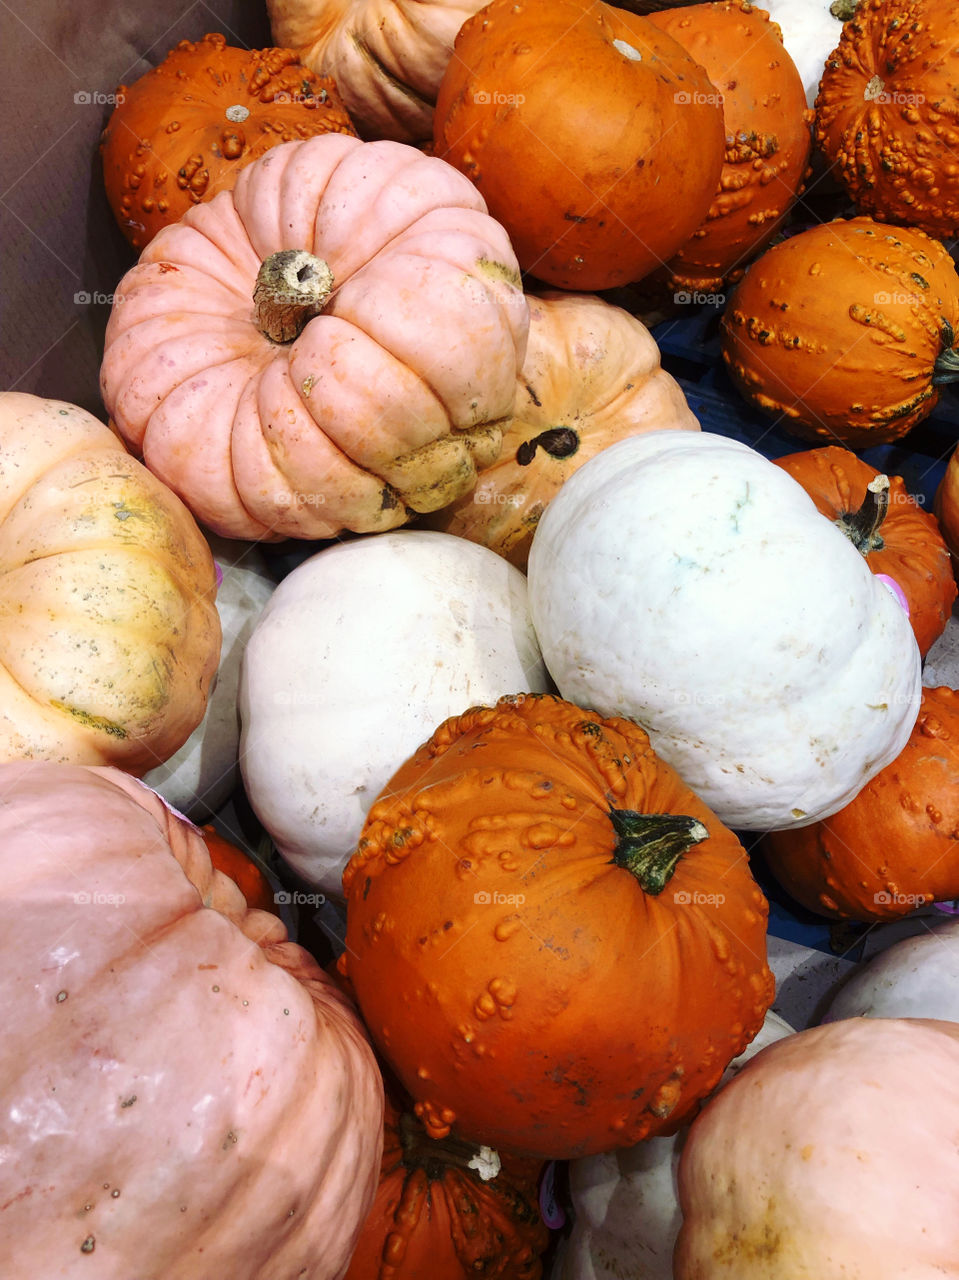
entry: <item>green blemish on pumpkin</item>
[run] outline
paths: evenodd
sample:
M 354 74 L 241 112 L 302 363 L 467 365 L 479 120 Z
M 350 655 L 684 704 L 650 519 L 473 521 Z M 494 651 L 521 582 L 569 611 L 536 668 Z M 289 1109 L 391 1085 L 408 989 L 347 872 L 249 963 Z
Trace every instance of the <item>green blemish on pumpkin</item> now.
M 918 284 L 921 288 L 926 289 L 930 288 L 928 281 L 917 272 L 910 273 L 910 278 Z
M 85 727 L 99 730 L 119 739 L 125 739 L 128 735 L 127 730 L 104 717 L 94 715 L 79 708 L 73 707 L 59 700 L 53 699 L 50 704 L 53 708 L 62 711 L 71 716 Z
M 80 1251 L 84 1253 L 92 1253 L 95 1248 L 95 1240 L 94 1236 L 90 1235 L 80 1244 Z
M 503 281 L 521 289 L 521 278 L 519 272 L 503 263 L 482 257 L 477 262 L 477 269 L 490 278 Z
M 734 530 L 740 533 L 739 514 L 751 501 L 750 492 L 750 486 L 747 481 L 745 488 L 745 492 L 742 498 L 736 500 L 731 518 Z

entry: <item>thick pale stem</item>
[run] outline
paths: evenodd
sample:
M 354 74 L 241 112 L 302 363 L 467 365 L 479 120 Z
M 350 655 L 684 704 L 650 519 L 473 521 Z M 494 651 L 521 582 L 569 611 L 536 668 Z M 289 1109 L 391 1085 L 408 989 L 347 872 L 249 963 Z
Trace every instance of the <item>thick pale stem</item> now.
M 496 1176 L 499 1165 L 498 1156 L 488 1148 L 476 1146 L 452 1137 L 437 1139 L 429 1138 L 416 1118 L 407 1111 L 400 1115 L 397 1127 L 403 1154 L 403 1164 L 408 1168 L 423 1168 L 431 1182 L 440 1180 L 447 1168 L 454 1167 L 466 1171 L 475 1171 L 484 1182 Z
M 611 809 L 609 814 L 618 838 L 612 861 L 634 875 L 645 893 L 655 896 L 662 892 L 674 873 L 678 861 L 696 844 L 708 838 L 709 832 L 702 822 L 688 815 L 665 814 L 641 814 L 634 811 Z
M 277 344 L 293 342 L 309 320 L 321 312 L 333 289 L 333 275 L 326 262 L 304 250 L 282 250 L 271 255 L 261 265 L 254 288 L 255 322 L 260 333 Z
M 863 502 L 857 511 L 843 514 L 835 522 L 862 555 L 883 549 L 884 545 L 881 528 L 888 510 L 889 500 L 889 481 L 887 476 L 881 474 L 868 484 Z

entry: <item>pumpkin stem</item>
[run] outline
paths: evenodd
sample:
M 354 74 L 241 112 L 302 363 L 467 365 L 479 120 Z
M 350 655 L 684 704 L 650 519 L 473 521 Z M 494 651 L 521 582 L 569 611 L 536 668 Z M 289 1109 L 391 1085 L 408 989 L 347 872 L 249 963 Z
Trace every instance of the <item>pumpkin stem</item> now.
M 545 452 L 555 458 L 565 458 L 573 455 L 579 447 L 580 441 L 577 431 L 567 427 L 556 427 L 545 430 L 535 437 L 522 443 L 518 448 L 516 454 L 516 462 L 521 466 L 526 466 L 531 463 L 535 455 L 537 447 L 542 447 Z
M 397 1129 L 402 1151 L 402 1163 L 408 1168 L 423 1168 L 429 1181 L 439 1181 L 450 1166 L 476 1173 L 484 1181 L 490 1181 L 500 1170 L 500 1161 L 496 1152 L 487 1147 L 478 1147 L 451 1136 L 441 1139 L 430 1138 L 413 1114 L 404 1111 L 399 1117 Z
M 932 380 L 933 385 L 942 385 L 953 382 L 959 381 L 959 349 L 951 346 L 941 352 L 934 364 Z
M 829 13 L 840 21 L 844 23 L 852 19 L 855 14 L 857 8 L 858 0 L 833 0 L 829 7 Z
M 261 265 L 256 281 L 253 296 L 256 326 L 265 337 L 278 344 L 291 342 L 298 336 L 309 320 L 321 312 L 333 288 L 333 276 L 327 263 L 304 250 L 283 250 L 270 255 Z
M 850 540 L 861 554 L 866 555 L 873 551 L 882 550 L 885 544 L 880 531 L 889 506 L 889 478 L 884 475 L 877 475 L 867 486 L 863 503 L 857 511 L 842 514 L 834 522 Z
M 609 815 L 619 840 L 613 854 L 613 862 L 635 876 L 644 892 L 656 897 L 671 879 L 679 859 L 687 853 L 692 846 L 708 838 L 709 832 L 701 821 L 686 815 L 664 814 L 641 814 L 634 811 L 611 809 Z

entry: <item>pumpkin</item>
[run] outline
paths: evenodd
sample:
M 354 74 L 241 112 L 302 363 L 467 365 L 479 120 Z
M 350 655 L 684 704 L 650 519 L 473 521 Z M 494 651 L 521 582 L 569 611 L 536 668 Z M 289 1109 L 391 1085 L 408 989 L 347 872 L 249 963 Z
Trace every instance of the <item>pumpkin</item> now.
M 677 381 L 661 367 L 658 345 L 642 322 L 623 309 L 590 295 L 549 292 L 529 296 L 530 326 L 526 356 L 518 378 L 515 411 L 504 432 L 501 456 L 482 472 L 473 491 L 428 518 L 430 527 L 481 543 L 525 570 L 533 534 L 542 512 L 566 479 L 584 462 L 611 443 L 626 436 L 657 429 L 700 430 Z
M 959 1275 L 959 1184 L 954 1137 L 959 1121 L 959 1024 L 925 1019 L 854 1019 L 802 1031 L 764 1049 L 704 1109 L 691 1129 L 680 1160 L 679 1187 L 683 1218 L 674 1260 L 674 1280 L 801 1280 L 811 1276 L 882 1280 L 931 1280 Z
M 219 655 L 220 627 L 214 604 L 214 562 L 203 536 L 181 501 L 131 456 L 107 426 L 76 405 L 23 393 L 3 392 L 0 403 L 0 760 L 27 758 L 90 764 L 114 763 L 139 774 L 174 754 L 201 720 Z
M 901 476 L 884 477 L 849 450 L 830 446 L 806 450 L 776 459 L 774 463 L 796 479 L 810 495 L 818 510 L 836 523 L 865 558 L 872 573 L 893 581 L 902 593 L 923 659 L 936 639 L 943 633 L 958 593 L 949 554 L 934 515 L 923 511 L 916 500 L 908 494 Z
M 547 667 L 563 697 L 607 715 L 628 716 L 648 730 L 654 748 L 728 825 L 743 831 L 802 825 L 840 808 L 905 745 L 919 710 L 920 655 L 907 616 L 845 536 L 821 515 L 798 482 L 745 444 L 708 432 L 653 432 L 616 443 L 585 463 L 554 498 L 536 529 L 529 561 L 530 612 Z
M 143 775 L 143 780 L 189 818 L 201 821 L 220 809 L 234 792 L 240 780 L 238 761 L 240 729 L 237 701 L 242 656 L 254 626 L 275 587 L 268 565 L 257 544 L 228 542 L 210 535 L 208 539 L 220 579 L 215 598 L 223 636 L 220 660 L 203 719 L 180 749 L 162 764 Z
M 798 830 L 771 832 L 763 839 L 763 853 L 772 872 L 792 897 L 811 910 L 828 917 L 875 921 L 895 919 L 933 901 L 959 897 L 959 694 L 948 688 L 922 688 L 919 716 L 909 739 L 897 757 L 869 781 L 845 807 L 824 820 Z
M 619 1280 L 626 1275 L 644 1280 L 673 1280 L 671 1258 L 681 1219 L 676 1181 L 680 1154 L 686 1133 L 685 1128 L 676 1135 L 650 1139 L 633 1147 L 601 1153 L 570 1162 L 568 1176 L 574 1222 L 559 1264 L 553 1271 L 551 1280 Z M 753 1041 L 728 1065 L 717 1088 L 723 1088 L 755 1054 L 768 1045 L 792 1033 L 792 1028 L 770 1010 Z
M 477 470 L 497 457 L 525 348 L 529 313 L 505 231 L 489 217 L 478 191 L 450 166 L 397 142 L 369 142 L 333 133 L 274 147 L 242 171 L 233 189 L 195 207 L 153 240 L 119 285 L 106 334 L 100 389 L 106 406 L 122 436 L 215 534 L 241 539 L 330 538 L 342 531 L 377 532 L 401 526 L 415 512 L 434 511 L 473 487 Z
M 741 0 L 717 0 L 684 8 L 672 8 L 652 14 L 648 20 L 674 38 L 705 70 L 720 96 L 725 121 L 725 157 L 711 205 L 702 223 L 668 263 L 669 283 L 672 289 L 709 293 L 740 277 L 746 264 L 774 237 L 803 186 L 811 150 L 810 116 L 800 75 L 785 48 L 779 28 L 764 11 Z
M 753 265 L 736 289 L 721 319 L 722 357 L 734 383 L 748 402 L 796 436 L 859 448 L 897 440 L 930 414 L 939 401 L 940 387 L 959 376 L 959 351 L 954 347 L 959 320 L 959 276 L 943 245 L 919 230 L 892 227 L 861 217 L 813 226 L 768 249 Z
M 200 830 L 213 866 L 234 881 L 240 889 L 249 908 L 279 913 L 276 909 L 276 897 L 272 884 L 255 859 L 221 835 L 212 824 L 205 824 Z
M 142 249 L 162 227 L 176 221 L 193 205 L 233 185 L 239 171 L 275 144 L 329 131 L 356 135 L 331 78 L 318 76 L 298 63 L 295 52 L 280 48 L 251 50 L 229 46 L 221 33 L 211 33 L 197 41 L 181 40 L 162 62 L 130 85 L 118 86 L 117 101 L 99 145 L 107 197 L 121 231 L 135 248 Z
M 413 6 L 397 0 L 266 0 L 273 36 L 280 44 L 296 49 L 302 61 L 322 75 L 334 76 L 351 117 L 363 137 L 416 143 L 431 137 L 436 94 L 461 24 L 481 7 L 484 0 L 420 0 Z
M 23 761 L 0 764 L 0 856 L 3 860 L 0 931 L 3 953 L 5 1159 L 0 1166 L 0 1192 L 9 1257 L 21 1275 L 74 1276 L 91 1267 L 98 1276 L 191 1280 L 228 1275 L 233 1280 L 339 1280 L 374 1195 L 381 1150 L 383 1095 L 380 1074 L 354 1009 L 308 954 L 289 940 L 279 918 L 248 909 L 237 885 L 213 868 L 202 836 L 139 781 L 115 769 Z
M 508 692 L 546 689 L 547 679 L 528 615 L 524 575 L 488 549 L 450 535 L 420 530 L 406 530 L 331 546 L 310 557 L 281 582 L 254 629 L 244 656 L 239 694 L 242 775 L 247 796 L 282 857 L 302 877 L 331 897 L 342 894 L 341 876 L 374 799 L 394 771 L 443 718 L 478 700 L 493 700 Z
M 959 919 L 951 919 L 927 928 L 917 936 L 903 938 L 884 949 L 865 964 L 858 966 L 832 997 L 822 1021 L 827 1022 L 856 1017 L 920 1017 L 959 1022 Z
M 942 478 L 937 486 L 934 496 L 934 510 L 942 535 L 954 562 L 959 558 L 959 453 L 954 449 L 950 455 Z
M 433 1137 L 455 1136 L 541 1159 L 564 1159 L 628 1145 L 683 1124 L 756 1032 L 773 997 L 773 981 L 765 959 L 766 900 L 751 877 L 741 843 L 652 751 L 641 728 L 623 719 L 608 720 L 549 695 L 518 695 L 449 718 L 394 774 L 373 805 L 342 881 L 347 899 L 346 949 L 340 959 L 377 1048 L 415 1101 L 415 1112 Z
M 471 178 L 482 191 L 491 214 L 506 226 L 523 270 L 551 286 L 586 291 L 608 289 L 640 279 L 673 255 L 706 216 L 723 164 L 723 116 L 719 96 L 703 70 L 678 43 L 645 19 L 602 3 L 586 6 L 579 0 L 554 0 L 548 6 L 526 0 L 494 0 L 462 26 L 439 91 L 434 119 L 434 151 Z
M 959 169 L 956 164 L 956 148 L 959 143 L 955 107 L 959 86 L 955 56 L 956 12 L 953 0 L 861 0 L 852 19 L 843 28 L 837 47 L 826 62 L 816 104 L 815 140 L 858 210 L 883 221 L 922 228 L 932 236 L 947 238 L 959 235 Z
M 762 7 L 780 28 L 785 47 L 801 76 L 809 108 L 814 108 L 825 63 L 839 43 L 843 24 L 854 15 L 857 0 L 764 0 Z
M 540 1214 L 536 1191 L 541 1162 L 500 1156 L 489 1149 L 450 1138 L 430 1139 L 398 1089 L 395 1105 L 388 1088 L 382 1166 L 376 1199 L 365 1221 L 344 1280 L 472 1280 L 479 1275 L 505 1280 L 539 1280 L 542 1270 L 540 1260 L 550 1238 Z

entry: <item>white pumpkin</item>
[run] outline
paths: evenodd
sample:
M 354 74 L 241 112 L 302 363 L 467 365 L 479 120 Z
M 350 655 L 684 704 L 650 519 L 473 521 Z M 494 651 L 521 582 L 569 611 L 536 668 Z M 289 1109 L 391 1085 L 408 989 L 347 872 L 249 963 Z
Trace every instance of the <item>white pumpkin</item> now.
M 569 1162 L 569 1187 L 574 1216 L 573 1227 L 553 1270 L 552 1280 L 651 1280 L 673 1280 L 672 1254 L 682 1221 L 676 1175 L 688 1126 L 675 1135 L 650 1139 L 634 1146 Z M 755 1054 L 773 1042 L 793 1033 L 793 1028 L 771 1010 L 750 1046 L 728 1064 L 716 1091 L 726 1085 Z
M 921 692 L 919 651 L 906 614 L 841 531 L 819 512 L 798 482 L 746 445 L 712 433 L 658 431 L 618 442 L 588 461 L 570 477 L 547 508 L 535 532 L 529 563 L 530 610 L 546 664 L 564 699 L 637 721 L 648 731 L 654 748 L 729 826 L 747 831 L 807 825 L 838 810 L 901 751 L 917 718 Z
M 855 6 L 855 0 L 764 0 L 761 6 L 780 27 L 784 46 L 798 68 L 806 93 L 808 107 L 814 106 L 826 60 L 839 44 L 844 21 L 851 17 Z
M 262 552 L 255 544 L 225 540 L 210 533 L 206 535 L 222 578 L 217 589 L 216 605 L 223 631 L 220 660 L 203 719 L 180 750 L 160 766 L 144 775 L 143 781 L 175 808 L 194 821 L 206 821 L 227 801 L 239 782 L 238 762 L 240 730 L 237 702 L 242 654 L 256 622 L 276 586 Z
M 859 967 L 837 991 L 830 1003 L 822 1022 L 831 1022 L 859 1016 L 890 1018 L 925 1018 L 959 1022 L 959 918 L 940 923 L 917 935 L 896 942 Z
M 283 858 L 307 881 L 332 896 L 342 895 L 341 876 L 372 802 L 395 770 L 448 717 L 509 693 L 546 691 L 549 683 L 528 615 L 526 580 L 522 573 L 491 550 L 445 533 L 402 530 L 328 547 L 301 564 L 279 585 L 247 645 L 240 684 L 241 768 L 249 801 Z

